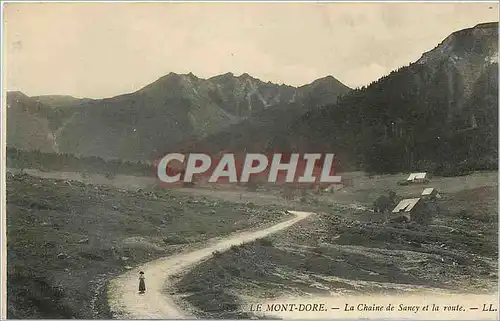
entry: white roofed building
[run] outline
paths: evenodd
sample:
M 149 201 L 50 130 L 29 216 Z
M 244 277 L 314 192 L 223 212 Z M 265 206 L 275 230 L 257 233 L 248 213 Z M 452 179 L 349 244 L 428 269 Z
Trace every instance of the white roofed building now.
M 422 192 L 421 196 L 422 198 L 431 199 L 440 199 L 441 197 L 441 196 L 435 188 L 425 188 Z
M 394 213 L 411 212 L 411 211 L 416 205 L 420 200 L 420 198 L 414 198 L 410 199 L 405 199 L 399 202 L 397 206 L 394 208 L 392 212 Z
M 427 178 L 427 173 L 423 172 L 424 173 L 411 173 L 407 179 L 407 181 L 413 182 L 426 180 Z
M 408 221 L 414 221 L 420 223 L 426 223 L 430 221 L 431 215 L 429 209 L 421 198 L 413 198 L 409 199 L 405 199 L 399 202 L 396 207 L 392 210 L 392 214 L 399 214 L 407 218 Z

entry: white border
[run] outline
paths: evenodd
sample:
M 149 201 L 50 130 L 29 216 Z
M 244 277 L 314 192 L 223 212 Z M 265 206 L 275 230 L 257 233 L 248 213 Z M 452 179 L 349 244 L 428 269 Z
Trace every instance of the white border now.
M 5 204 L 6 200 L 6 157 L 5 153 L 6 143 L 6 90 L 5 85 L 6 75 L 5 71 L 6 67 L 4 51 L 4 4 L 11 3 L 317 3 L 419 3 L 499 3 L 499 1 L 487 0 L 465 0 L 461 1 L 453 0 L 419 1 L 403 0 L 387 0 L 383 1 L 369 0 L 357 0 L 353 1 L 347 0 L 319 0 L 315 1 L 299 0 L 294 1 L 286 0 L 281 1 L 275 0 L 256 0 L 252 1 L 246 0 L 237 1 L 223 0 L 202 0 L 198 1 L 190 0 L 179 0 L 161 1 L 157 0 L 147 1 L 139 1 L 135 0 L 125 1 L 95 1 L 91 0 L 83 1 L 56 1 L 10 0 L 0 1 L 1 5 L 0 11 L 1 17 L 0 33 L 1 31 L 1 41 L 0 45 L 1 49 L 1 63 L 0 70 L 2 74 L 0 81 L 2 92 L 2 99 L 0 113 L 1 146 L 0 155 L 0 182 L 1 186 L 0 197 L 0 211 L 2 218 L 0 226 L 0 246 L 2 247 L 0 263 L 1 267 L 0 280 L 1 285 L 0 300 L 0 318 L 5 321 L 7 314 L 7 285 L 6 278 L 7 269 L 6 261 L 7 257 L 6 236 L 6 208 Z M 497 202 L 500 210 L 500 203 L 497 198 Z M 384 320 L 382 319 L 370 319 L 373 320 Z M 500 237 L 499 239 L 499 249 L 500 247 Z M 500 282 L 498 288 L 500 292 Z M 344 319 L 334 319 L 340 321 Z M 182 319 L 186 321 L 191 319 Z M 298 321 L 302 319 L 293 319 Z

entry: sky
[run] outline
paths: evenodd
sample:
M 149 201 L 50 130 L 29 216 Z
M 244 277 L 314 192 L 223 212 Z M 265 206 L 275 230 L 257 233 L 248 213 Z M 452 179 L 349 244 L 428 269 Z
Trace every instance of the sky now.
M 19 90 L 30 96 L 52 94 L 71 95 L 76 97 L 103 98 L 136 91 L 170 72 L 181 73 L 192 73 L 203 79 L 231 71 L 236 75 L 247 73 L 264 81 L 299 86 L 330 74 L 351 88 L 368 84 L 393 70 L 418 60 L 423 53 L 432 49 L 452 32 L 486 22 L 498 21 L 498 3 L 240 3 L 10 3 L 4 4 L 4 77 L 8 90 Z

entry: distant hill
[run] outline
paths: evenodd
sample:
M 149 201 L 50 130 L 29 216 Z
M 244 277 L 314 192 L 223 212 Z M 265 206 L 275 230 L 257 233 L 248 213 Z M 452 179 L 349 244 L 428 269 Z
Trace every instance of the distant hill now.
M 105 99 L 82 99 L 66 96 L 46 96 L 28 97 L 20 93 L 8 93 L 10 103 L 9 116 L 12 123 L 8 130 L 9 146 L 21 148 L 50 150 L 80 155 L 131 160 L 150 160 L 164 151 L 186 140 L 197 140 L 260 114 L 272 114 L 275 106 L 286 109 L 287 105 L 314 98 L 321 103 L 331 102 L 338 96 L 350 90 L 331 76 L 300 88 L 263 82 L 246 74 L 235 76 L 230 73 L 206 79 L 201 79 L 192 74 L 182 75 L 171 73 L 136 92 Z M 26 126 L 25 122 L 33 122 L 32 116 L 46 125 Z M 36 135 L 24 134 L 35 129 Z M 30 107 L 30 112 L 23 107 L 28 105 L 37 107 Z M 42 112 L 32 113 L 36 109 L 42 109 Z
M 35 96 L 29 97 L 36 101 L 46 105 L 50 107 L 55 108 L 72 107 L 72 106 L 91 101 L 93 99 L 85 98 L 76 98 L 71 96 L 63 95 L 43 95 L 41 96 Z

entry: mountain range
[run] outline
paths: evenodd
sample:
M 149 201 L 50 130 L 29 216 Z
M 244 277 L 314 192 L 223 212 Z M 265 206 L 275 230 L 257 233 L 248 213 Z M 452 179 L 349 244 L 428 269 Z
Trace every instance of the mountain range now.
M 327 151 L 336 153 L 338 169 L 358 169 L 382 173 L 412 170 L 424 170 L 443 172 L 447 166 L 461 166 L 480 169 L 496 167 L 498 156 L 498 23 L 485 23 L 453 33 L 433 49 L 423 54 L 419 60 L 396 70 L 365 87 L 352 90 L 336 102 L 312 109 L 301 115 L 294 115 L 272 127 L 263 128 L 258 125 L 233 126 L 196 142 L 191 150 L 240 150 L 245 148 L 270 151 Z M 275 115 L 275 119 L 280 119 L 280 115 Z
M 56 152 L 101 157 L 106 159 L 115 158 L 130 160 L 151 161 L 154 157 L 186 141 L 194 141 L 232 125 L 239 124 L 246 119 L 259 117 L 265 121 L 266 115 L 279 106 L 288 112 L 300 114 L 305 102 L 314 96 L 316 105 L 330 103 L 351 90 L 331 76 L 316 80 L 311 84 L 296 88 L 291 86 L 266 83 L 247 74 L 239 76 L 228 73 L 207 79 L 201 79 L 192 74 L 182 75 L 171 73 L 135 92 L 105 99 L 79 99 L 67 96 L 45 96 L 29 97 L 20 92 L 11 92 L 7 93 L 8 131 L 8 145 L 23 149 L 37 149 L 44 152 Z
M 336 153 L 339 166 L 344 169 L 363 169 L 370 172 L 393 172 L 414 169 L 431 171 L 457 165 L 479 169 L 497 167 L 498 152 L 498 23 L 485 23 L 453 33 L 419 59 L 364 87 L 352 90 L 331 76 L 320 79 L 298 88 L 261 81 L 246 74 L 237 77 L 230 73 L 203 80 L 191 74 L 183 75 L 169 74 L 134 93 L 98 100 L 56 96 L 28 97 L 18 92 L 8 92 L 8 145 L 20 148 L 135 160 L 151 160 L 171 151 L 327 151 Z

